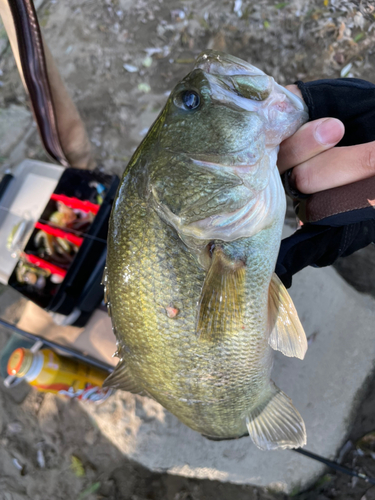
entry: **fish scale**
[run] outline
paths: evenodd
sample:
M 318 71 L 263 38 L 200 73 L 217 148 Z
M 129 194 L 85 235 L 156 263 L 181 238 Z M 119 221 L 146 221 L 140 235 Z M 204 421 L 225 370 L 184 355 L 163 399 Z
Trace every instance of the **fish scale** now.
M 289 296 L 273 273 L 280 243 L 285 207 L 285 199 L 275 162 L 278 143 L 299 127 L 307 117 L 303 104 L 249 64 L 224 54 L 210 52 L 200 56 L 195 70 L 177 85 L 163 110 L 126 168 L 113 208 L 109 226 L 106 286 L 112 320 L 119 347 L 120 362 L 106 383 L 111 386 L 152 397 L 191 428 L 213 439 L 236 438 L 249 433 L 256 445 L 263 449 L 298 447 L 305 443 L 305 431 L 302 418 L 289 400 L 270 380 L 273 349 L 302 358 L 307 347 L 305 336 Z M 187 101 L 199 104 L 192 110 L 184 105 L 184 96 L 193 93 L 196 97 Z M 236 164 L 238 156 L 252 159 L 253 165 Z M 238 96 L 235 70 L 239 79 L 245 97 Z M 209 72 L 218 62 L 222 65 L 219 74 Z M 257 76 L 262 78 L 257 91 Z M 277 106 L 269 113 L 268 107 Z

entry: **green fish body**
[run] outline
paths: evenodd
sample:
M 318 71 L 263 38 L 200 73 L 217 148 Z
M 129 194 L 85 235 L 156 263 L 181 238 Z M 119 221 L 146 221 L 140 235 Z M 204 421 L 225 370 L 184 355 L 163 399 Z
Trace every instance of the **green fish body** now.
M 249 433 L 256 445 L 262 449 L 299 447 L 305 444 L 306 436 L 303 420 L 287 396 L 280 391 L 270 379 L 274 348 L 287 355 L 303 358 L 307 347 L 306 338 L 289 295 L 274 273 L 285 212 L 285 197 L 276 165 L 278 145 L 308 119 L 303 103 L 258 69 L 234 57 L 211 51 L 199 56 L 195 69 L 176 86 L 163 110 L 126 168 L 113 208 L 109 227 L 107 266 L 104 281 L 108 305 L 117 342 L 120 361 L 112 375 L 107 379 L 107 385 L 152 397 L 191 428 L 213 439 L 236 438 Z

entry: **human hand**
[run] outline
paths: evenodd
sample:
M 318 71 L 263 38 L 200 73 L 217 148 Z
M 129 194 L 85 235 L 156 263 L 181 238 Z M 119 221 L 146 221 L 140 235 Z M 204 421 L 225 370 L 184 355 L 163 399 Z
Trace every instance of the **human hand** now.
M 343 123 L 335 118 L 322 118 L 304 124 L 296 133 L 281 144 L 278 159 L 278 167 L 281 174 L 288 170 L 293 168 L 289 182 L 301 193 L 309 194 L 344 185 L 364 179 L 375 176 L 375 141 L 357 145 L 337 148 L 333 148 L 343 137 L 345 130 Z M 286 87 L 292 92 L 302 98 L 301 93 L 296 85 L 290 85 Z
M 289 90 L 301 97 L 300 87 L 306 99 L 312 121 L 305 124 L 292 136 L 281 144 L 278 161 L 279 173 L 292 172 L 284 181 L 286 187 L 294 199 L 295 211 L 304 224 L 290 236 L 282 240 L 276 268 L 276 272 L 286 287 L 291 286 L 293 276 L 307 266 L 322 267 L 332 265 L 338 257 L 345 257 L 375 241 L 375 214 L 373 201 L 375 197 L 375 130 L 373 126 L 375 118 L 375 84 L 358 79 L 344 79 L 320 80 L 288 86 Z M 293 196 L 297 190 L 310 196 Z M 334 147 L 340 141 L 344 146 Z

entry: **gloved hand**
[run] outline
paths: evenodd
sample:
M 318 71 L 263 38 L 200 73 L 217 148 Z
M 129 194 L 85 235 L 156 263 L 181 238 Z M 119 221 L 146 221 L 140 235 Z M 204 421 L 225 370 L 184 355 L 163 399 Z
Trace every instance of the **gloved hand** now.
M 330 265 L 339 257 L 349 255 L 375 241 L 375 85 L 359 79 L 338 79 L 334 80 L 320 80 L 307 83 L 300 82 L 287 88 L 303 97 L 309 109 L 310 121 L 280 146 L 278 165 L 287 193 L 293 198 L 296 213 L 304 225 L 291 236 L 282 241 L 276 272 L 287 287 L 291 285 L 293 275 L 308 265 L 319 267 Z

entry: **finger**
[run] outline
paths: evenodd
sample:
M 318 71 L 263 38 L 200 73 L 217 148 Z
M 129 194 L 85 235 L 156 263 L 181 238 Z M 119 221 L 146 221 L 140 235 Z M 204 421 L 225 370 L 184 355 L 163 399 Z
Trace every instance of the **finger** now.
M 319 154 L 331 148 L 341 140 L 344 134 L 345 130 L 343 123 L 339 120 L 334 118 L 323 118 L 305 124 L 292 136 L 287 139 L 281 144 L 277 163 L 280 173 L 282 173 L 291 168 L 310 159 Z
M 286 86 L 286 87 L 289 91 L 293 93 L 299 97 L 303 100 L 302 94 L 297 85 L 293 84 L 289 85 Z
M 309 194 L 344 185 L 374 176 L 375 176 L 375 141 L 368 143 L 354 146 L 333 148 L 318 155 L 301 164 L 294 168 L 291 177 L 292 184 L 302 193 Z

